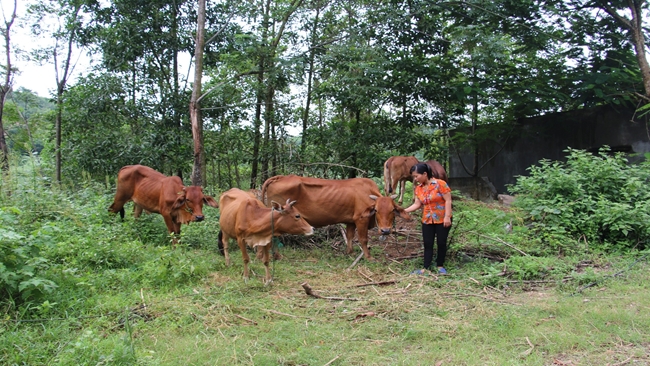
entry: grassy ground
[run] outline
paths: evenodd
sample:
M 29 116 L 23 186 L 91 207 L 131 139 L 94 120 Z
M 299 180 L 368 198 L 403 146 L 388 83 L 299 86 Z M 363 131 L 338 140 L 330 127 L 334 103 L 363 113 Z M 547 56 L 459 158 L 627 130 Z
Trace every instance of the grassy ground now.
M 454 230 L 446 276 L 414 276 L 409 273 L 422 265 L 415 249 L 391 249 L 401 241 L 371 242 L 375 263 L 363 260 L 352 266 L 357 255 L 344 255 L 339 230 L 301 242 L 285 239 L 284 258 L 273 263 L 274 283 L 263 286 L 264 267 L 254 259 L 251 268 L 255 273 L 247 283 L 241 278 L 243 267 L 240 252 L 232 245 L 233 266 L 227 267 L 216 249 L 217 210 L 206 210 L 207 221 L 184 227 L 181 247 L 172 250 L 160 215 L 144 215 L 138 222 L 129 217 L 123 222 L 106 212 L 112 194 L 92 187 L 73 194 L 28 192 L 15 193 L 0 202 L 0 232 L 3 245 L 40 247 L 38 276 L 55 282 L 58 287 L 50 292 L 3 300 L 0 327 L 0 364 L 15 365 L 520 365 L 650 365 L 650 300 L 648 262 L 643 253 L 604 255 L 581 249 L 583 243 L 547 244 L 523 233 L 527 230 L 515 212 L 502 207 L 459 200 L 455 205 Z M 387 252 L 413 254 L 413 259 L 389 259 Z
M 630 258 L 611 263 L 601 272 L 603 281 L 578 293 L 581 287 L 559 282 L 550 284 L 515 283 L 499 288 L 482 284 L 480 273 L 468 273 L 460 266 L 449 266 L 452 274 L 445 277 L 408 275 L 415 263 L 363 262 L 348 270 L 353 258 L 324 249 L 289 249 L 283 251 L 285 257 L 274 264 L 274 283 L 268 287 L 262 284 L 263 267 L 257 262 L 252 267 L 258 275 L 246 283 L 241 279 L 242 263 L 235 251 L 235 264 L 226 269 L 220 256 L 196 250 L 194 255 L 211 257 L 216 269 L 198 282 L 178 287 L 105 288 L 92 295 L 94 306 L 79 313 L 70 308 L 69 319 L 15 323 L 6 318 L 2 325 L 2 364 L 32 364 L 250 365 L 537 365 L 566 364 L 577 365 L 650 364 L 650 325 L 647 263 L 641 261 L 618 277 L 605 277 L 630 267 Z M 303 287 L 304 282 L 308 284 L 320 298 L 308 295 Z

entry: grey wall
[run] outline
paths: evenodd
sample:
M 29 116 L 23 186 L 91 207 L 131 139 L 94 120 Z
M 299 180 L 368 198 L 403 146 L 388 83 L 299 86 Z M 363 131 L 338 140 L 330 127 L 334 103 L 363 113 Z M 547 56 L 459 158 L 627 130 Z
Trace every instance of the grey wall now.
M 632 153 L 643 153 L 650 152 L 650 141 L 646 117 L 636 118 L 634 110 L 617 108 L 610 106 L 602 106 L 590 109 L 551 114 L 518 121 L 510 134 L 503 133 L 492 141 L 488 141 L 479 147 L 479 166 L 486 164 L 478 173 L 480 177 L 487 177 L 499 193 L 507 193 L 506 185 L 515 183 L 517 175 L 528 175 L 527 168 L 542 159 L 559 160 L 564 161 L 567 147 L 595 151 L 603 145 L 608 145 L 616 150 Z M 473 164 L 473 153 L 468 149 L 458 152 L 452 151 L 449 167 L 449 178 L 470 177 L 463 168 L 461 161 L 471 171 Z M 495 135 L 499 133 L 495 126 L 478 126 L 484 132 L 493 130 Z M 492 160 L 486 161 L 495 154 Z

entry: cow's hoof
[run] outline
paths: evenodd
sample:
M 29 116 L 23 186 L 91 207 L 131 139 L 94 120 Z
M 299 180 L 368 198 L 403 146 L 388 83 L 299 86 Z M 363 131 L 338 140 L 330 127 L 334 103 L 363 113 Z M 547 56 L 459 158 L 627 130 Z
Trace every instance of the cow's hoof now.
M 273 283 L 273 279 L 270 279 L 264 282 L 264 286 L 269 286 Z

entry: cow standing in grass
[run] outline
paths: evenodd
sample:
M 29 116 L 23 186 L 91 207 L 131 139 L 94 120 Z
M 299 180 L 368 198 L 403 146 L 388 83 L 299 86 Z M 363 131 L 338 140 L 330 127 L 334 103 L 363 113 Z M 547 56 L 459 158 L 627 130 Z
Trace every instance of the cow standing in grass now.
M 268 208 L 251 193 L 236 188 L 232 188 L 221 195 L 219 202 L 221 212 L 220 219 L 220 231 L 218 235 L 219 245 L 223 250 L 227 266 L 231 264 L 228 252 L 228 242 L 230 238 L 236 239 L 244 260 L 244 279 L 249 279 L 249 271 L 248 264 L 250 260 L 247 250 L 247 246 L 261 250 L 260 256 L 265 266 L 265 283 L 272 281 L 269 269 L 269 249 L 272 244 L 272 237 L 284 234 L 296 234 L 313 235 L 313 227 L 307 223 L 295 207 L 296 201 L 286 200 L 286 204 L 282 206 L 276 202 L 272 202 L 272 207 Z
M 109 212 L 120 213 L 121 218 L 124 218 L 124 205 L 130 201 L 134 201 L 134 216 L 138 218 L 143 210 L 152 213 L 158 213 L 162 215 L 169 232 L 175 234 L 173 244 L 176 244 L 181 231 L 180 224 L 188 224 L 193 221 L 198 222 L 202 221 L 204 217 L 202 210 L 204 203 L 212 207 L 218 207 L 218 203 L 210 196 L 204 195 L 201 187 L 195 186 L 184 186 L 180 178 L 176 176 L 169 177 L 148 167 L 141 165 L 131 165 L 122 167 L 118 174 L 117 190 L 112 205 L 108 208 Z
M 346 224 L 346 235 L 347 253 L 351 254 L 353 250 L 352 242 L 356 229 L 362 250 L 366 259 L 372 259 L 368 249 L 368 230 L 377 227 L 380 235 L 387 235 L 391 233 L 396 214 L 407 220 L 411 219 L 404 209 L 396 204 L 392 197 L 382 196 L 378 187 L 370 178 L 356 178 L 341 180 L 333 180 L 290 175 L 288 176 L 275 176 L 266 180 L 262 187 L 262 195 L 268 204 L 271 200 L 282 201 L 289 198 L 298 200 L 295 206 L 300 211 L 307 222 L 315 227 L 321 227 L 334 224 L 342 223 Z

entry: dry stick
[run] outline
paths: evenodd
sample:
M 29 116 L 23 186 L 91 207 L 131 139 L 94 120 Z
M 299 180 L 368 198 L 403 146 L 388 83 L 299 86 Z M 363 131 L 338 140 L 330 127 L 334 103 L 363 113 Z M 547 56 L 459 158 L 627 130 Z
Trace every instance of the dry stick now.
M 350 266 L 348 269 L 349 270 L 351 269 L 359 262 L 363 255 L 364 254 L 363 251 L 362 251 L 355 260 Z
M 529 355 L 533 351 L 535 347 L 534 346 L 530 341 L 528 337 L 526 337 L 528 344 L 532 347 L 527 350 L 521 353 L 520 356 L 525 357 Z
M 419 254 L 415 255 L 405 256 L 393 258 L 393 260 L 394 260 L 398 261 L 396 260 L 412 259 L 423 257 L 423 254 Z
M 620 366 L 625 365 L 632 359 L 631 355 L 629 358 L 621 362 L 612 364 L 612 366 Z
M 376 282 L 366 283 L 354 285 L 354 287 L 358 287 L 369 286 L 377 285 L 381 286 L 385 285 L 394 284 L 398 282 L 396 280 L 392 280 L 390 281 L 386 281 Z
M 304 288 L 304 289 L 307 295 L 317 298 L 322 299 L 340 301 L 344 300 L 355 301 L 359 301 L 359 299 L 354 298 L 350 298 L 330 297 L 324 297 L 314 293 L 312 289 L 307 282 L 305 282 L 300 285 Z
M 289 314 L 276 311 L 268 309 L 263 309 L 263 310 L 274 314 L 281 315 L 289 317 L 298 318 L 304 318 L 310 320 L 312 320 L 313 319 L 309 317 L 299 316 Z
M 340 356 L 341 355 L 337 356 L 333 359 L 329 361 L 329 362 L 324 365 L 324 366 L 328 366 L 330 365 L 340 357 Z
M 497 241 L 513 249 L 526 256 L 530 256 L 528 254 L 517 248 L 511 244 L 508 243 L 498 238 L 494 238 L 486 235 L 475 232 L 472 233 L 474 233 L 481 237 L 482 237 L 496 241 Z
M 235 316 L 251 323 L 254 325 L 257 325 L 257 322 L 253 320 L 245 318 L 245 317 L 235 314 L 234 314 Z
M 362 272 L 361 273 L 360 269 L 357 269 L 357 272 L 369 281 L 371 282 L 375 282 L 374 281 L 373 279 Z

